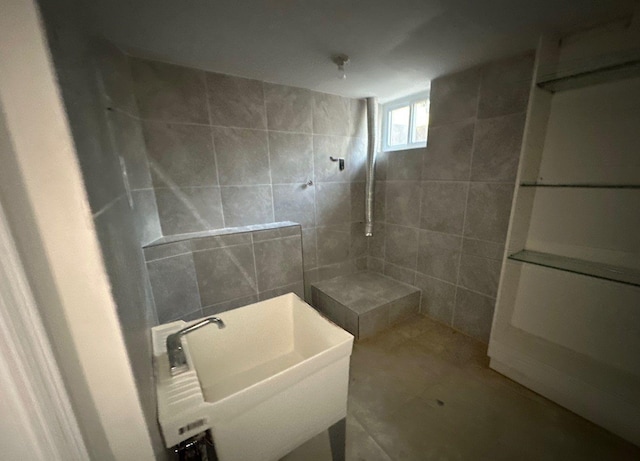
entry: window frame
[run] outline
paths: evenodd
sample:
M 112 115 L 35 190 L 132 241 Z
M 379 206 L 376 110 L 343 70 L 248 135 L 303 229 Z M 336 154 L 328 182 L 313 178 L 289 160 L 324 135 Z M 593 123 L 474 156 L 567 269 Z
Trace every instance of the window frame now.
M 429 91 L 425 91 L 385 103 L 382 107 L 383 116 L 382 123 L 382 151 L 385 152 L 422 148 L 426 147 L 427 140 L 420 142 L 411 142 L 412 135 L 415 129 L 414 104 L 426 100 L 429 107 L 430 99 L 430 95 Z M 389 145 L 389 138 L 391 126 L 390 121 L 390 116 L 392 111 L 407 106 L 410 108 L 409 120 L 408 143 L 392 146 Z

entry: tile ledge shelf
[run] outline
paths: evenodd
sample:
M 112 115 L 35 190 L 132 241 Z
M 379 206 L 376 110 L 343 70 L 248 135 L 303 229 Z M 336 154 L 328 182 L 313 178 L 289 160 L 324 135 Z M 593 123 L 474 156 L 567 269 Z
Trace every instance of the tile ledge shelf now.
M 291 221 L 284 221 L 280 222 L 276 222 L 243 226 L 239 227 L 234 227 L 215 229 L 210 230 L 165 236 L 155 240 L 154 241 L 143 246 L 143 248 L 149 248 L 161 245 L 199 238 L 227 235 L 241 233 L 275 229 L 289 227 L 298 226 L 301 224 Z
M 611 281 L 633 286 L 640 286 L 640 271 L 632 268 L 617 266 L 547 253 L 528 250 L 523 250 L 508 256 L 508 259 L 521 262 L 537 265 L 554 269 L 583 275 L 599 279 Z

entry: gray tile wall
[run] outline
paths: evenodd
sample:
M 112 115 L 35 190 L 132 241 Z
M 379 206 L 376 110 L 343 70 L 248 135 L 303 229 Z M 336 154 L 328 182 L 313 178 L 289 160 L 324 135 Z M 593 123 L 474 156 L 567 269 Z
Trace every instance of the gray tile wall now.
M 488 343 L 509 217 L 533 66 L 533 53 L 523 55 L 435 79 L 432 83 L 428 146 L 424 149 L 379 154 L 376 173 L 375 222 L 374 237 L 368 241 L 368 268 L 422 289 L 421 312 Z
M 41 2 L 41 7 L 54 63 L 84 180 L 103 257 L 140 400 L 158 459 L 165 459 L 166 452 L 157 424 L 155 393 L 153 378 L 150 327 L 156 323 L 152 298 L 141 247 L 143 243 L 156 239 L 160 235 L 154 196 L 148 169 L 141 126 L 137 112 L 129 66 L 125 55 L 111 45 L 93 40 L 85 30 L 81 4 Z M 123 175 L 122 162 L 126 165 L 127 175 Z
M 164 323 L 179 319 L 188 320 L 218 313 L 234 308 L 290 292 L 304 296 L 302 252 L 302 231 L 299 225 L 269 229 L 248 231 L 223 235 L 189 239 L 171 243 L 149 246 L 144 250 L 159 322 Z
M 292 220 L 301 224 L 308 299 L 310 295 L 309 285 L 312 281 L 349 273 L 366 267 L 367 243 L 363 236 L 365 163 L 366 155 L 366 113 L 364 101 L 356 100 L 295 88 L 134 58 L 131 62 L 136 97 L 140 111 L 151 173 L 163 236 L 214 229 Z M 330 161 L 329 156 L 346 158 L 346 170 L 339 171 L 338 164 Z

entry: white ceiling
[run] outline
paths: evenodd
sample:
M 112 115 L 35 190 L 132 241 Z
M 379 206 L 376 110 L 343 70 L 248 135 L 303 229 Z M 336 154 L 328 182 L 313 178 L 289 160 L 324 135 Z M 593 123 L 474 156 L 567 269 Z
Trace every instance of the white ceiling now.
M 510 56 L 534 47 L 541 32 L 550 31 L 565 33 L 581 25 L 598 23 L 631 14 L 635 0 L 207 0 L 104 0 L 90 2 L 98 27 L 103 34 L 132 54 L 203 69 L 353 97 L 377 96 L 383 101 L 425 90 L 433 78 L 493 59 Z M 351 57 L 346 80 L 339 80 L 336 66 L 331 61 L 331 55 L 346 53 Z

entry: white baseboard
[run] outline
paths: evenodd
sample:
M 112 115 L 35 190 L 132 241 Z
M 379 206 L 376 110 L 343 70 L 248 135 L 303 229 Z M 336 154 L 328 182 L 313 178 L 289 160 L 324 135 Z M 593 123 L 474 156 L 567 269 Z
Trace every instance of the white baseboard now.
M 592 385 L 545 364 L 532 357 L 510 349 L 492 340 L 489 352 L 490 358 L 490 367 L 500 373 L 549 399 L 608 430 L 633 443 L 640 446 L 640 408 L 617 395 Z

